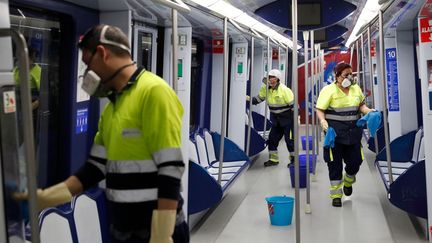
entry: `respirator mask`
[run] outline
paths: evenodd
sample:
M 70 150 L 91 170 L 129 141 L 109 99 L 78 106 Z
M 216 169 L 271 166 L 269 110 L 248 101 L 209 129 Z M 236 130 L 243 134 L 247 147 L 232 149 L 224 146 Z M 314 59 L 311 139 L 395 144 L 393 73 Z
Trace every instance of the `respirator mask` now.
M 103 84 L 107 82 L 102 82 L 100 77 L 93 71 L 91 70 L 87 70 L 83 76 L 82 89 L 91 96 L 102 97 L 107 97 L 112 91 Z
M 347 75 L 349 76 L 345 77 L 341 84 L 341 85 L 343 88 L 347 88 L 354 84 L 355 84 L 355 78 L 351 75 Z

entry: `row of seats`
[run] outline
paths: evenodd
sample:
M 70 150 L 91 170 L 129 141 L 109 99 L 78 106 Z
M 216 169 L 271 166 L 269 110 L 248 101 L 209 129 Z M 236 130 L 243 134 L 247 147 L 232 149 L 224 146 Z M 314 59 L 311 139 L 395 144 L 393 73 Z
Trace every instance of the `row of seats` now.
M 100 189 L 93 189 L 95 190 L 90 190 L 83 194 L 74 197 L 71 203 L 60 206 L 56 208 L 50 208 L 43 210 L 39 216 L 40 237 L 41 243 L 71 243 L 75 242 L 84 243 L 100 243 L 109 241 L 108 228 L 108 224 L 105 211 L 105 199 L 104 192 Z
M 389 200 L 392 204 L 409 213 L 423 218 L 427 218 L 427 205 L 426 188 L 425 165 L 425 152 L 423 134 L 423 129 L 419 128 L 395 139 L 390 143 L 390 151 L 393 180 L 391 184 L 386 153 L 386 150 L 384 146 L 376 156 L 375 164 L 387 191 Z
M 244 171 L 249 167 L 250 163 L 249 157 L 233 142 L 227 138 L 224 139 L 224 157 L 222 165 L 219 160 L 219 151 L 221 136 L 217 133 L 203 130 L 203 136 L 197 133 L 193 136 L 195 141 L 189 140 L 189 196 L 188 207 L 189 214 L 193 214 L 202 211 L 211 207 L 220 201 L 227 192 L 229 188 L 238 177 Z M 221 165 L 221 173 L 220 184 L 218 184 L 220 166 Z
M 195 134 L 195 141 L 189 140 L 189 160 L 188 207 L 189 215 L 197 213 L 209 208 L 220 202 L 238 176 L 249 167 L 250 163 L 249 157 L 233 142 L 226 138 L 224 140 L 224 160 L 222 164 L 222 170 L 221 185 L 217 182 L 219 174 L 219 163 L 218 153 L 221 137 L 219 134 L 203 130 L 203 136 Z M 39 217 L 40 233 L 41 242 L 46 243 L 63 242 L 61 243 L 83 242 L 100 243 L 109 241 L 108 226 L 105 210 L 105 199 L 104 192 L 100 189 L 93 189 L 73 198 L 72 202 L 55 208 L 49 208 L 41 212 Z

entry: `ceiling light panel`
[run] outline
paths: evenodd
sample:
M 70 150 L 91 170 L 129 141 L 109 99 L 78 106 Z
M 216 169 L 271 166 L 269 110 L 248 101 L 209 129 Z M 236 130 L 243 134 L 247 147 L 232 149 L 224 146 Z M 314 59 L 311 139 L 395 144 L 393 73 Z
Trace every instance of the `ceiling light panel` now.
M 215 12 L 222 14 L 227 17 L 230 18 L 234 19 L 234 18 L 239 16 L 244 13 L 242 11 L 228 3 L 227 3 L 224 1 L 219 1 L 207 7 L 209 8 L 209 9 Z

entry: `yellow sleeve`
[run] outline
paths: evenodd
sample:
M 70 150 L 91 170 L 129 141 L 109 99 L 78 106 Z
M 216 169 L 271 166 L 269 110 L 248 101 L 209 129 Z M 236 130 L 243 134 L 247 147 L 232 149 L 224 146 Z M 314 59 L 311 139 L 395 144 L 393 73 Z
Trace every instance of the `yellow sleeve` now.
M 41 67 L 39 65 L 35 64 L 30 71 L 30 78 L 32 83 L 32 87 L 36 87 L 38 91 L 40 90 L 41 74 Z
M 290 88 L 286 87 L 286 92 L 284 93 L 286 93 L 285 98 L 286 100 L 284 101 L 288 104 L 294 101 L 294 94 Z
M 266 97 L 266 89 L 267 89 L 265 84 L 264 83 L 261 87 L 258 95 L 261 100 L 264 100 Z
M 142 114 L 142 131 L 145 138 L 146 144 L 150 153 L 153 154 L 163 149 L 170 148 L 181 148 L 181 134 L 182 124 L 183 108 L 179 99 L 173 90 L 167 85 L 155 85 L 149 92 L 147 98 L 143 99 L 143 106 L 144 108 Z
M 331 102 L 332 97 L 332 93 L 329 87 L 331 86 L 327 86 L 323 88 L 320 93 L 317 100 L 316 108 L 322 110 L 327 110 Z

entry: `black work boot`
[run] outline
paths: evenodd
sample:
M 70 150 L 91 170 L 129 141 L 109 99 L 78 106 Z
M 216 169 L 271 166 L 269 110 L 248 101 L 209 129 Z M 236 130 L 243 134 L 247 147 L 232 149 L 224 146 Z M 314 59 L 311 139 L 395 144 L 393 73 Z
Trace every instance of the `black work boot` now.
M 295 160 L 294 156 L 290 156 L 290 159 L 287 165 L 288 169 L 290 166 L 294 166 L 294 160 Z
M 265 167 L 278 165 L 280 163 L 278 162 L 273 161 L 269 160 L 268 160 L 268 161 L 264 163 L 264 165 Z
M 337 207 L 342 207 L 342 203 L 341 198 L 334 198 L 332 201 L 332 206 Z
M 352 194 L 352 190 L 353 190 L 351 185 L 350 187 L 344 186 L 343 189 L 344 194 L 347 196 L 353 195 Z

